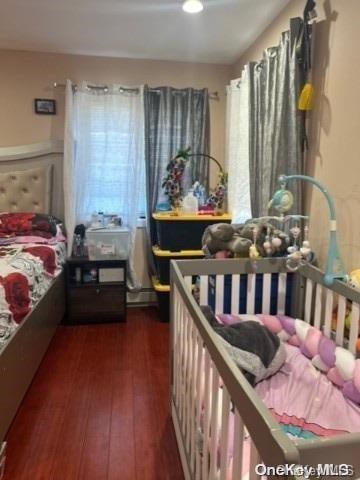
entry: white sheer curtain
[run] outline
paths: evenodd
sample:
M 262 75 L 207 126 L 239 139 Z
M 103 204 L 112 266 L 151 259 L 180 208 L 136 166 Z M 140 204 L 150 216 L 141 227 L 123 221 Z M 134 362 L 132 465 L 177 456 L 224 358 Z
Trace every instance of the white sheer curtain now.
M 130 228 L 131 236 L 131 245 L 129 263 L 129 288 L 136 289 L 142 287 L 136 277 L 133 265 L 136 228 L 139 215 L 145 211 L 145 194 L 144 125 L 144 111 L 143 88 L 139 88 L 139 92 L 122 90 L 119 85 L 108 86 L 107 91 L 89 88 L 85 82 L 73 92 L 70 82 L 67 82 L 66 100 L 65 173 L 66 222 L 68 233 L 73 232 L 74 225 L 88 222 L 93 212 L 101 211 L 120 215 L 124 224 Z
M 228 195 L 229 209 L 232 215 L 232 223 L 242 223 L 251 217 L 250 185 L 249 170 L 249 73 L 246 66 L 243 71 L 240 79 L 232 80 L 230 84 L 227 88 L 227 114 L 226 137 L 226 167 L 228 171 Z
M 72 250 L 73 233 L 76 223 L 76 212 L 77 210 L 75 202 L 75 186 L 76 184 L 74 174 L 75 150 L 74 131 L 73 112 L 74 106 L 73 89 L 71 81 L 67 80 L 66 84 L 65 101 L 65 118 L 64 141 L 64 154 L 63 177 L 64 202 L 65 216 L 65 223 L 68 239 L 67 248 L 67 252 L 70 257 Z

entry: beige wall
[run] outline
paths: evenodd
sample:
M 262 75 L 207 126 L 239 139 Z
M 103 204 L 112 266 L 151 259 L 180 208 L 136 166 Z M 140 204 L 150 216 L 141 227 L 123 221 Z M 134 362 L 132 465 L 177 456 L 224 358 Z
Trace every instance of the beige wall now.
M 310 116 L 310 149 L 308 153 L 307 166 L 308 173 L 327 186 L 335 201 L 337 210 L 340 250 L 347 271 L 360 267 L 360 91 L 359 87 L 360 69 L 360 56 L 359 52 L 360 36 L 360 0 L 327 0 L 323 2 L 317 1 L 318 21 L 313 64 L 314 68 L 314 83 L 316 95 L 315 107 Z M 304 0 L 293 0 L 288 6 L 233 67 L 233 78 L 238 77 L 244 62 L 260 59 L 263 48 L 278 44 L 280 32 L 288 28 L 288 18 L 302 15 Z M 328 221 L 328 214 L 325 202 L 320 193 L 312 189 L 307 198 L 311 219 L 311 237 L 313 245 L 323 263 L 326 256 Z
M 264 48 L 277 45 L 279 42 L 281 32 L 289 29 L 289 19 L 295 17 L 301 17 L 305 4 L 304 0 L 291 0 L 288 5 L 270 25 L 244 53 L 232 67 L 232 78 L 237 78 L 241 75 L 241 71 L 246 62 L 259 60 L 262 56 Z
M 113 58 L 31 52 L 0 50 L 0 63 L 1 67 L 0 84 L 0 146 L 13 146 L 33 143 L 51 139 L 62 139 L 64 120 L 64 90 L 60 88 L 56 89 L 52 88 L 53 82 L 64 83 L 68 77 L 75 82 L 85 80 L 96 84 L 117 83 L 130 86 L 145 84 L 152 86 L 166 85 L 180 87 L 208 88 L 210 92 L 218 91 L 220 100 L 210 100 L 211 130 L 211 154 L 223 162 L 224 152 L 225 86 L 230 78 L 231 66 L 227 65 L 198 64 L 190 63 Z M 46 98 L 56 98 L 58 111 L 56 116 L 37 115 L 33 113 L 33 101 L 35 97 Z
M 114 82 L 130 85 L 146 83 L 152 86 L 163 85 L 204 87 L 220 91 L 220 101 L 211 101 L 211 153 L 222 161 L 224 153 L 224 134 L 225 102 L 224 87 L 230 79 L 238 76 L 243 64 L 250 60 L 260 59 L 263 48 L 277 44 L 281 31 L 287 29 L 289 18 L 302 15 L 304 0 L 293 0 L 280 15 L 239 60 L 232 68 L 228 66 L 155 61 L 150 61 L 22 52 L 0 51 L 1 72 L 0 81 L 0 146 L 18 145 L 46 140 L 50 138 L 63 138 L 63 91 L 51 88 L 54 81 L 63 82 L 68 77 L 77 82 L 83 79 L 97 83 Z M 316 91 L 315 107 L 310 116 L 310 150 L 308 154 L 307 172 L 326 185 L 334 197 L 338 213 L 339 240 L 341 252 L 347 270 L 360 266 L 360 223 L 358 214 L 360 205 L 360 133 L 360 90 L 357 83 L 360 73 L 360 56 L 358 50 L 360 39 L 360 0 L 328 0 L 318 3 L 318 24 L 314 57 L 314 83 Z M 311 190 L 308 196 L 308 203 L 311 216 L 311 235 L 313 244 L 321 260 L 325 258 L 327 241 L 327 212 L 324 201 L 318 192 Z M 56 117 L 43 117 L 32 113 L 33 97 L 54 97 L 58 101 L 59 113 Z

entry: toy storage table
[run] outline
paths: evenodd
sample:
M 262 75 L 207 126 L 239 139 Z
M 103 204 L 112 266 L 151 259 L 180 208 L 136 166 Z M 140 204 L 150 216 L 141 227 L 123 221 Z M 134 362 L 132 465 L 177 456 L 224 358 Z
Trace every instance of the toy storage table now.
M 203 214 L 174 214 L 174 212 L 163 212 L 159 213 L 153 213 L 152 217 L 155 220 L 158 246 L 162 250 L 166 250 L 174 252 L 184 250 L 199 250 L 203 247 L 201 241 L 203 233 L 207 226 L 217 223 L 231 223 L 231 216 L 228 214 L 217 215 Z
M 228 214 L 217 215 L 187 214 L 174 214 L 174 212 L 163 212 L 159 213 L 153 213 L 152 217 L 155 220 L 158 245 L 152 247 L 158 275 L 152 278 L 153 287 L 156 293 L 159 307 L 160 317 L 162 321 L 169 321 L 170 269 L 170 259 L 180 260 L 184 259 L 201 259 L 204 255 L 202 251 L 202 237 L 205 230 L 209 225 L 220 223 L 231 223 L 231 216 Z

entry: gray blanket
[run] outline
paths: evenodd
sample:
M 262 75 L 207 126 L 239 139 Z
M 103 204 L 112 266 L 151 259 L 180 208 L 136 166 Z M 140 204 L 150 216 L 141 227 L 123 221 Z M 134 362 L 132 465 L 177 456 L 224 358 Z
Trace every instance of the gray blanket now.
M 244 321 L 230 326 L 219 324 L 209 307 L 201 307 L 203 312 L 209 323 L 217 334 L 222 345 L 228 352 L 250 383 L 253 385 L 277 372 L 285 361 L 286 357 L 286 352 L 284 347 L 278 336 L 274 334 L 264 326 L 255 321 Z

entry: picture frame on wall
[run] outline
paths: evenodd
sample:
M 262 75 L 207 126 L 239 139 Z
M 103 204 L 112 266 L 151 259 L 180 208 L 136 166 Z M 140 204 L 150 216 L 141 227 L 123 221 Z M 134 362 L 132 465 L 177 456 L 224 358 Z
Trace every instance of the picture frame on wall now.
M 38 114 L 51 115 L 55 115 L 56 113 L 56 101 L 52 99 L 45 99 L 35 98 L 34 101 L 35 113 Z

